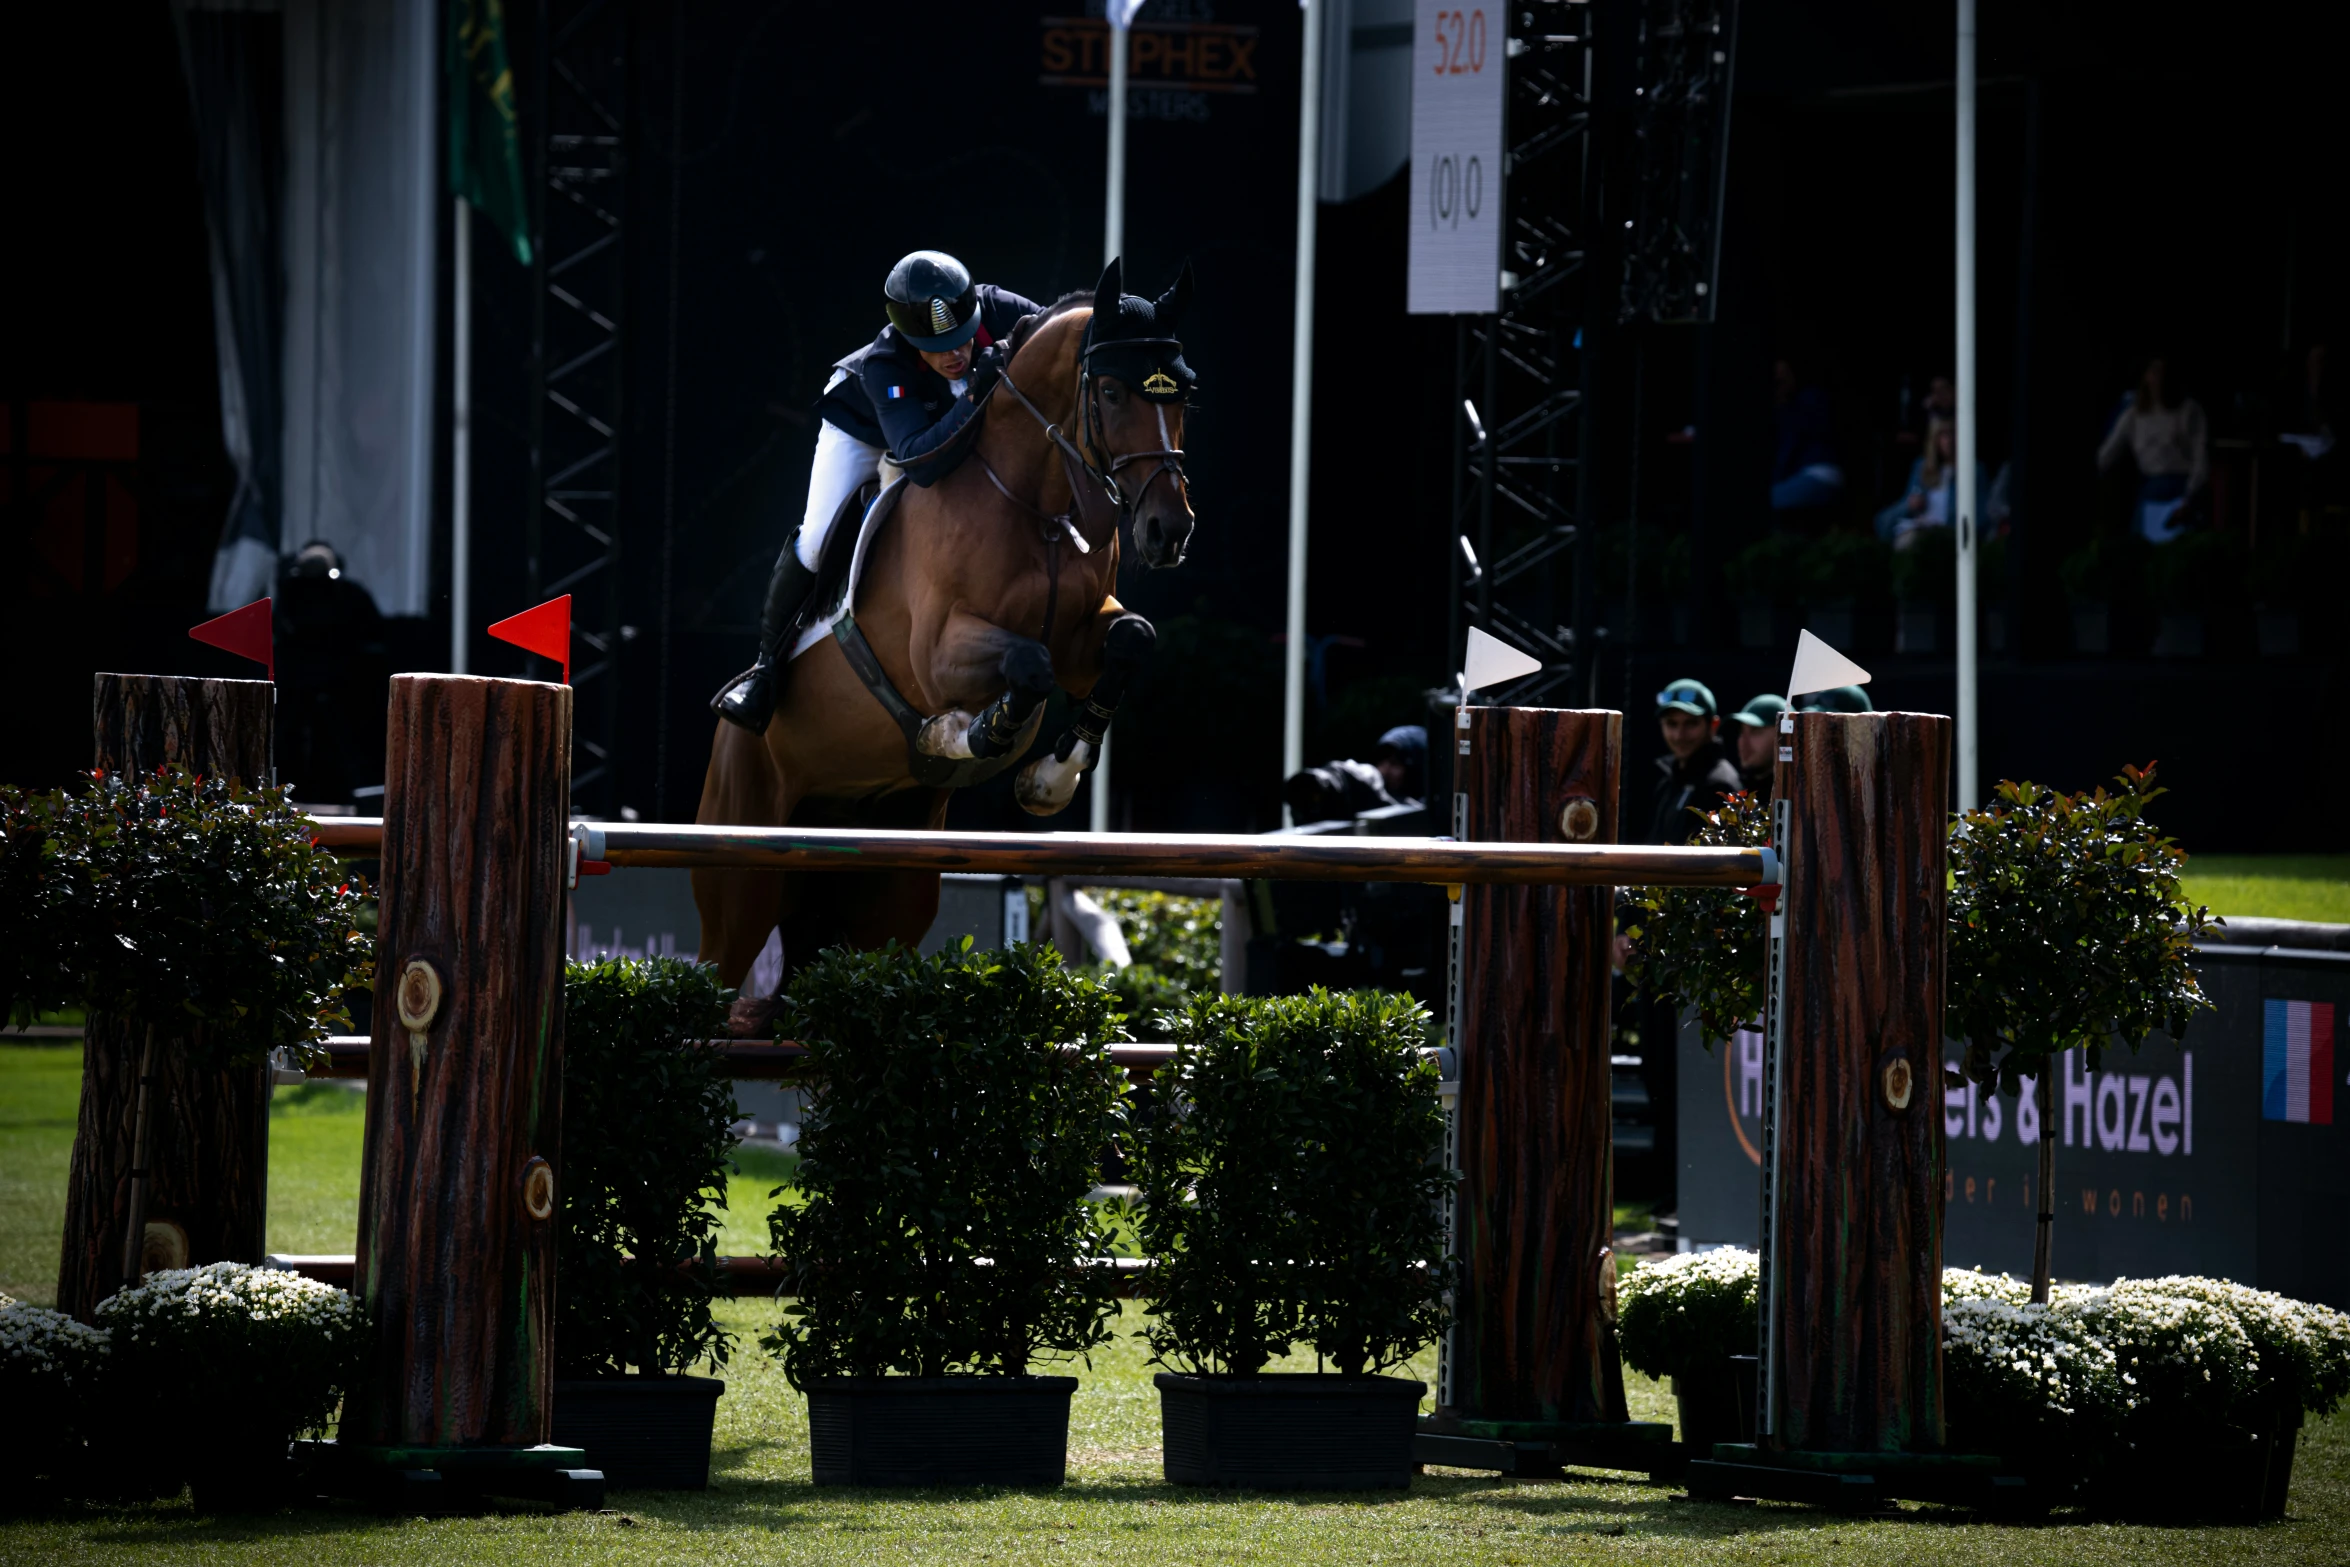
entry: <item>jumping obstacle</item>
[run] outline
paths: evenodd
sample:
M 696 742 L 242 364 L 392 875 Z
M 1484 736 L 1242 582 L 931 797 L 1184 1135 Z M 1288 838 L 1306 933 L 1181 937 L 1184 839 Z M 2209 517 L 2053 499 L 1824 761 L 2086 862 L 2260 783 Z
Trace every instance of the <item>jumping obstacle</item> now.
M 1941 1063 L 1950 721 L 1942 716 L 1899 713 L 1783 716 L 1772 810 L 1784 885 L 1770 924 L 1766 1018 L 1757 1442 L 1721 1445 L 1689 1467 L 1692 1494 L 1805 1501 L 1857 1509 L 1894 1497 L 2000 1507 L 2024 1500 L 2022 1477 L 2000 1474 L 1996 1459 L 1944 1451 L 1941 1332 L 1943 1140 Z
M 548 1232 L 559 1162 L 560 900 L 564 879 L 632 865 L 957 870 L 1074 876 L 1175 874 L 1440 883 L 1459 887 L 1451 1020 L 1459 1046 L 1456 1237 L 1464 1268 L 1436 1426 L 1421 1436 L 1423 1461 L 1542 1474 L 1573 1464 L 1658 1471 L 1671 1465 L 1662 1427 L 1627 1421 L 1613 1347 L 1607 977 L 1611 886 L 1781 886 L 1774 936 L 1769 1254 L 1762 1440 L 1691 1464 L 1692 1485 L 1708 1494 L 1979 1499 L 1993 1491 L 1983 1463 L 1941 1455 L 1939 1042 L 1947 720 L 1910 714 L 1801 715 L 1782 734 L 1780 838 L 1767 850 L 1617 846 L 1621 716 L 1498 708 L 1462 711 L 1457 841 L 1397 839 L 1040 835 L 577 824 L 564 836 L 568 693 L 523 682 L 404 676 L 394 682 L 386 820 L 320 822 L 321 842 L 385 859 L 360 1277 L 389 1357 L 348 1428 L 384 1462 L 569 1464 L 523 1456 L 545 1434 Z M 442 980 L 437 993 L 413 977 L 421 960 Z
M 1611 1056 L 1612 884 L 1471 885 L 1453 905 L 1447 1035 L 1461 1047 L 1451 1163 L 1461 1172 L 1450 1223 L 1463 1274 L 1440 1360 L 1438 1405 L 1414 1443 L 1418 1460 L 1523 1475 L 1556 1475 L 1567 1464 L 1658 1473 L 1679 1465 L 1670 1425 L 1629 1421 L 1614 1333 Z M 1616 859 L 1623 720 L 1616 712 L 1464 707 L 1457 711 L 1455 834 Z
M 151 1143 L 139 1271 L 226 1261 L 260 1263 L 264 1258 L 270 1073 L 266 1065 L 230 1071 L 192 1067 L 184 1050 L 158 1050 L 149 1095 Z M 272 783 L 274 688 L 269 682 L 98 673 L 93 684 L 94 766 L 109 774 L 145 774 L 168 764 L 257 786 Z M 85 1319 L 123 1283 L 141 1041 L 101 1011 L 87 1023 L 78 1116 L 70 1169 L 56 1301 L 58 1309 Z
M 573 694 L 567 686 L 449 676 L 397 676 L 391 680 L 377 966 L 355 1289 L 366 1303 L 376 1342 L 368 1376 L 348 1394 L 339 1440 L 317 1451 L 330 1485 L 410 1502 L 452 1490 L 535 1497 L 575 1506 L 600 1506 L 604 1483 L 581 1450 L 550 1446 L 563 1030 L 563 930 Z

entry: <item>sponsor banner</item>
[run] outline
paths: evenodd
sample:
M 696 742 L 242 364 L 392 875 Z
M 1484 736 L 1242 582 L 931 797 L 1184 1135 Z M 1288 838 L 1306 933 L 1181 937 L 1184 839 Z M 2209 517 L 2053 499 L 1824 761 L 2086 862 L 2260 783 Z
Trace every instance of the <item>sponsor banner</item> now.
M 2034 1237 L 2039 1137 L 2056 1140 L 2054 1272 L 2075 1281 L 2189 1272 L 2227 1278 L 2350 1307 L 2350 1268 L 2330 1241 L 2350 1200 L 2350 1141 L 2331 1125 L 2332 1095 L 2344 1061 L 2334 1035 L 2350 992 L 2350 962 L 2336 955 L 2204 949 L 2199 968 L 2214 1010 L 2198 1014 L 2182 1041 L 2157 1033 L 2137 1052 L 2110 1048 L 2094 1072 L 2076 1051 L 2060 1062 L 2052 1128 L 2043 1128 L 2033 1099 L 1946 1086 L 1943 1097 L 1945 1256 L 1949 1263 L 2029 1275 Z M 1760 1033 L 1746 1031 L 1708 1052 L 1686 1021 L 1679 1037 L 1680 1233 L 1689 1244 L 1754 1244 L 1758 1223 L 1763 1051 Z M 1944 1062 L 1955 1069 L 1961 1052 L 1952 1042 Z

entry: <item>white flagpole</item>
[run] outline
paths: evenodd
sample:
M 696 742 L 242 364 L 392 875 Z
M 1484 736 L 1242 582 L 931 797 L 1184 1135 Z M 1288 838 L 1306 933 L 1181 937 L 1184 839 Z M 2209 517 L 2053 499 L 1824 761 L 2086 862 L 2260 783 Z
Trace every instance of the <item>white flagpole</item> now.
M 467 674 L 471 619 L 470 600 L 470 321 L 472 254 L 470 204 L 462 195 L 453 199 L 452 360 L 450 674 Z
M 1956 402 L 1956 684 L 1957 797 L 1961 811 L 1980 804 L 1977 654 L 1977 529 L 1979 521 L 1976 320 L 1976 127 L 1977 55 L 1976 0 L 1957 0 L 1956 101 L 1956 361 L 1954 371 Z
M 1300 104 L 1293 374 L 1284 694 L 1283 778 L 1302 770 L 1305 719 L 1307 535 L 1315 283 L 1323 4 L 1300 0 L 1304 15 Z
M 1139 5 L 1123 0 L 1107 0 L 1109 62 L 1107 176 L 1104 265 L 1122 255 L 1125 196 L 1129 23 Z M 1089 827 L 1096 833 L 1110 831 L 1112 731 L 1104 731 L 1101 755 L 1093 771 L 1089 800 Z

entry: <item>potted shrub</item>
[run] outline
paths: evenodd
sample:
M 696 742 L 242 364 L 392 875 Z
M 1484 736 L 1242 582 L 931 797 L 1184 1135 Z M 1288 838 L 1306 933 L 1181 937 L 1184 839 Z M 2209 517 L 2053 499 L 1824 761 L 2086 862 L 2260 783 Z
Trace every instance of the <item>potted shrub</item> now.
M 2113 604 L 2120 595 L 2122 573 L 2117 559 L 2123 552 L 2107 540 L 2095 540 L 2062 559 L 2057 570 L 2071 613 L 2074 652 L 2089 656 L 2106 656 L 2113 651 Z
M 1910 535 L 1907 545 L 1892 552 L 1889 575 L 1896 606 L 1896 652 L 1931 655 L 1941 651 L 1943 631 L 1955 603 L 1955 544 L 1951 528 L 1922 529 Z
M 1632 944 L 1626 965 L 1626 977 L 1649 992 L 1695 1010 L 1706 1048 L 1757 1022 L 1763 1010 L 1763 975 L 1767 933 L 1760 903 L 1737 888 L 1652 887 L 1627 890 L 1625 934 Z M 1756 846 L 1770 843 L 1770 807 L 1756 797 L 1743 793 L 1731 796 L 1716 811 L 1705 813 L 1692 842 L 1709 846 Z
M 2157 657 L 2202 657 L 2210 640 L 2212 618 L 2235 600 L 2244 575 L 2243 553 L 2232 534 L 2200 528 L 2152 550 L 2146 570 L 2149 594 L 2159 618 L 2159 630 L 2150 652 Z
M 674 957 L 567 964 L 565 1002 L 564 1117 L 552 1440 L 584 1450 L 612 1488 L 701 1489 L 706 1486 L 719 1379 L 684 1374 L 702 1361 L 724 1366 L 733 1341 L 711 1316 L 719 1279 L 715 1238 L 733 1144 L 734 1098 L 721 1062 L 700 1044 L 723 1034 L 730 997 L 710 970 Z
M 1885 595 L 1890 551 L 1884 543 L 1869 534 L 1829 533 L 1812 542 L 1801 559 L 1800 584 L 1806 627 L 1833 646 L 1856 648 L 1862 627 L 1861 612 L 1868 605 L 1881 603 Z
M 113 1415 L 144 1441 L 159 1441 L 162 1459 L 191 1480 L 196 1508 L 203 1512 L 250 1510 L 291 1500 L 290 1444 L 299 1434 L 324 1431 L 370 1348 L 362 1304 L 349 1293 L 287 1271 L 217 1261 L 199 1268 L 160 1271 L 98 1304 L 96 1325 L 110 1335 Z
M 1759 1338 L 1757 1311 L 1757 1253 L 1728 1247 L 1640 1263 L 1618 1283 L 1618 1339 L 1624 1362 L 1649 1376 L 1673 1380 L 1682 1441 L 1695 1457 L 1708 1455 L 1716 1443 L 1752 1441 L 1753 1392 L 1739 1386 L 1740 1373 L 1750 1377 Z
M 1435 1066 L 1422 1057 L 1428 1014 L 1408 995 L 1316 992 L 1283 998 L 1196 997 L 1168 1021 L 1177 1052 L 1155 1079 L 1155 1109 L 1137 1143 L 1144 1248 L 1155 1260 L 1146 1289 L 1155 1320 L 1147 1331 L 1161 1396 L 1165 1477 L 1176 1483 L 1275 1489 L 1406 1488 L 1422 1382 L 1380 1373 L 1403 1363 L 1442 1332 L 1449 1275 L 1440 1212 L 1454 1176 L 1441 1164 L 1444 1130 Z M 1299 1343 L 1313 1346 L 1320 1371 L 1268 1374 L 1267 1365 Z
M 2253 600 L 2257 650 L 2262 657 L 2298 657 L 2319 627 L 2326 624 L 2336 586 L 2350 574 L 2350 545 L 2340 535 L 2270 534 L 2253 553 L 2247 569 L 2247 585 Z
M 71 1480 L 79 1476 L 91 1419 L 103 1401 L 100 1393 L 111 1342 L 109 1335 L 64 1313 L 24 1304 L 0 1295 L 0 1408 L 7 1412 L 0 1424 L 0 1495 L 28 1491 L 34 1479 Z
M 929 958 L 900 949 L 824 952 L 794 979 L 777 1024 L 808 1047 L 812 1092 L 802 1125 L 797 1183 L 804 1205 L 778 1207 L 769 1225 L 797 1298 L 763 1344 L 781 1357 L 788 1380 L 808 1396 L 814 1478 L 820 1484 L 1058 1484 L 1064 1479 L 1070 1377 L 1033 1374 L 1040 1357 L 1080 1355 L 1107 1341 L 1117 1305 L 1111 1234 L 1088 1201 L 1106 1150 L 1122 1129 L 1125 1078 L 1106 1048 L 1120 1037 L 1118 998 L 1034 945 L 975 952 L 968 941 Z
M 178 1051 L 194 1068 L 220 1071 L 257 1066 L 273 1055 L 300 1065 L 344 1014 L 340 997 L 368 975 L 373 946 L 359 926 L 365 895 L 331 853 L 317 846 L 310 818 L 293 807 L 286 788 L 254 789 L 172 767 L 134 778 L 93 776 L 46 797 L 1 800 L 0 889 L 27 901 L 10 911 L 20 947 L 0 963 L 0 1012 L 19 1016 L 45 1006 L 76 1004 L 124 1023 L 141 1042 L 138 1081 L 155 1080 L 159 1051 Z M 150 1103 L 141 1089 L 119 1134 L 132 1151 L 119 1278 L 135 1284 L 144 1270 L 149 1168 L 158 1124 L 173 1107 Z M 67 1250 L 95 1242 L 72 1234 Z
M 1961 814 L 1951 834 L 1945 1032 L 1967 1042 L 1963 1073 L 1985 1090 L 2017 1095 L 2032 1081 L 2039 1113 L 2037 1190 L 2054 1191 L 2055 1077 L 2063 1051 L 2082 1048 L 2092 1071 L 2117 1037 L 2134 1052 L 2157 1026 L 2179 1038 L 2193 1009 L 2207 1006 L 2192 964 L 2194 944 L 2216 928 L 2208 909 L 2187 903 L 2179 878 L 2186 856 L 2144 818 L 2145 805 L 2160 795 L 2150 766 L 2125 768 L 2114 789 L 2064 795 L 2029 782 L 2000 781 L 1990 805 Z M 2037 1217 L 2033 1299 L 2045 1302 L 2050 1288 L 2053 1203 L 2043 1201 Z
M 1773 648 L 1793 641 L 1795 631 L 1786 612 L 1797 602 L 1803 585 L 1802 562 L 1807 547 L 1804 540 L 1794 535 L 1774 534 L 1739 551 L 1728 563 L 1726 579 L 1738 611 L 1740 646 L 1751 649 Z

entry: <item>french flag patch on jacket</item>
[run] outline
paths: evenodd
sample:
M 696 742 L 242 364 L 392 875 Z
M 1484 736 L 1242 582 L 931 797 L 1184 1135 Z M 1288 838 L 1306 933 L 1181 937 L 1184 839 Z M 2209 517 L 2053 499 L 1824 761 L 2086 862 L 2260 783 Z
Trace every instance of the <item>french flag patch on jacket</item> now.
M 892 384 L 887 387 L 886 394 L 888 400 L 900 400 L 904 394 L 904 386 L 897 384 Z
M 2333 1003 L 2269 998 L 2264 1000 L 2263 1079 L 2263 1119 L 2322 1125 L 2332 1124 L 2335 1012 Z

